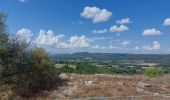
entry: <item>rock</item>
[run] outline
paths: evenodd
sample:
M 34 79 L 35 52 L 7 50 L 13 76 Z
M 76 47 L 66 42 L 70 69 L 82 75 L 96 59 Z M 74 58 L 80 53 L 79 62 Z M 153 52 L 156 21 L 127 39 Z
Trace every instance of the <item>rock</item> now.
M 141 88 L 150 87 L 151 87 L 151 85 L 147 83 L 142 83 L 144 82 L 140 81 L 137 83 L 137 87 Z
M 69 78 L 68 75 L 64 74 L 66 73 L 62 73 L 58 76 L 62 79 L 68 79 Z
M 93 81 L 85 81 L 85 83 L 84 81 L 85 85 L 89 85 L 93 84 Z

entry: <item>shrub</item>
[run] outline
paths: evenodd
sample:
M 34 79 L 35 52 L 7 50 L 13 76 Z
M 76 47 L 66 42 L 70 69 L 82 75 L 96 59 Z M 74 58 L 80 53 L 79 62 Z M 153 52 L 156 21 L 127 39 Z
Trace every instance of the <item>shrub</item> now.
M 56 81 L 56 68 L 54 67 L 54 63 L 48 58 L 47 54 L 44 49 L 39 48 L 35 50 L 32 53 L 30 60 L 28 64 L 29 66 L 27 71 L 19 74 L 18 76 L 17 74 L 16 85 L 16 90 L 17 94 L 24 96 L 30 96 L 40 92 L 44 90 L 47 90 L 53 87 Z
M 60 70 L 61 74 L 62 72 L 67 73 L 74 73 L 75 71 L 75 69 L 68 66 L 69 65 L 64 65 Z
M 144 73 L 146 76 L 153 77 L 163 76 L 165 73 L 163 69 L 159 68 L 148 68 L 150 69 L 145 69 Z

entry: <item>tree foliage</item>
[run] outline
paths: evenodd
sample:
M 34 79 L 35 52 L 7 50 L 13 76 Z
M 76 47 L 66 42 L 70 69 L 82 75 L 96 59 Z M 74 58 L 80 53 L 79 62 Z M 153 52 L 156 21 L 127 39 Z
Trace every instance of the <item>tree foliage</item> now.
M 18 75 L 17 80 L 17 93 L 21 95 L 26 96 L 34 95 L 34 94 L 39 92 L 43 90 L 47 90 L 51 88 L 57 82 L 55 82 L 57 77 L 56 76 L 56 69 L 55 69 L 53 61 L 52 61 L 48 58 L 47 54 L 44 49 L 40 48 L 36 48 L 38 49 L 33 50 L 30 58 L 29 64 L 29 68 L 27 72 L 22 73 Z
M 149 68 L 145 70 L 144 73 L 146 76 L 152 77 L 156 77 L 163 76 L 165 73 L 163 69 L 159 68 Z
M 54 62 L 49 58 L 47 53 L 44 49 L 40 48 L 30 48 L 30 44 L 25 41 L 18 36 L 12 36 L 8 35 L 7 28 L 5 23 L 6 15 L 0 12 L 0 75 L 1 73 L 0 79 L 8 79 L 10 78 L 6 78 L 10 76 L 12 80 L 16 87 L 15 89 L 17 94 L 24 96 L 29 96 L 37 93 L 43 90 L 45 90 L 49 89 L 55 85 L 57 77 L 56 75 L 57 73 L 55 66 L 54 68 Z

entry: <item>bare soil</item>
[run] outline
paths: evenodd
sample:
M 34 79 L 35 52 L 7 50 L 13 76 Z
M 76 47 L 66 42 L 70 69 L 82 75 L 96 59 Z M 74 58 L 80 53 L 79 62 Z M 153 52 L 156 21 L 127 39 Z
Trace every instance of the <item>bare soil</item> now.
M 68 83 L 67 86 L 60 87 L 58 91 L 53 91 L 50 95 L 55 97 L 58 98 L 66 99 L 67 98 L 75 98 L 102 97 L 124 96 L 135 96 L 142 95 L 161 94 L 169 94 L 170 92 L 170 76 L 168 75 L 166 75 L 162 77 L 153 78 L 144 76 L 142 75 L 104 75 L 100 74 L 96 75 L 87 75 L 67 74 L 63 74 L 62 73 L 61 78 L 68 79 Z
M 104 97 L 123 96 L 139 96 L 143 95 L 160 94 L 170 94 L 170 75 L 166 75 L 162 77 L 153 78 L 144 76 L 142 75 L 105 75 L 101 74 L 91 75 L 87 75 L 69 74 L 62 74 L 61 73 L 60 78 L 67 80 L 67 84 L 64 85 L 60 87 L 56 90 L 56 89 L 49 91 L 45 91 L 37 97 L 28 98 L 14 97 L 19 99 L 14 100 L 55 100 L 62 99 L 62 100 L 79 98 L 83 98 L 85 99 L 91 97 Z M 0 98 L 1 100 L 3 96 L 3 100 L 7 100 L 6 94 L 7 95 L 11 95 L 11 89 L 8 87 L 1 86 L 0 89 Z

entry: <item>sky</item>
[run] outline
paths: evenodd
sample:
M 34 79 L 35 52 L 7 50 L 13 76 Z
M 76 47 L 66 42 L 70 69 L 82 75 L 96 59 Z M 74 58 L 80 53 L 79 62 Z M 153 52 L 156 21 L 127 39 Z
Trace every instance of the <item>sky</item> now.
M 22 39 L 27 41 L 27 42 L 31 41 L 34 46 L 45 48 L 49 52 L 54 54 L 63 53 L 86 52 L 90 52 L 117 53 L 124 53 L 147 54 L 170 54 L 170 12 L 170 0 L 0 0 L 0 11 L 4 12 L 8 15 L 6 25 L 7 23 L 10 35 L 19 35 Z

